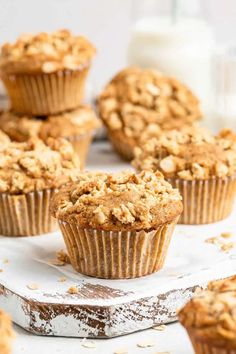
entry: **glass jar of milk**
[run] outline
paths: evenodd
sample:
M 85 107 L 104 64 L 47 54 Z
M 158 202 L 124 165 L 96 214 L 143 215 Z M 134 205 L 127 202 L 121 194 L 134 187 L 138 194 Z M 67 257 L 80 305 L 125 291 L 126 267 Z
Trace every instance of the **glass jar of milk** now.
M 148 0 L 141 2 L 134 0 L 134 6 L 133 11 L 136 15 L 135 23 L 132 29 L 131 38 L 128 50 L 128 61 L 129 65 L 154 68 L 169 76 L 173 76 L 185 83 L 197 95 L 201 102 L 203 111 L 208 118 L 212 110 L 212 76 L 211 69 L 214 46 L 214 40 L 212 31 L 208 23 L 198 16 L 194 16 L 187 12 L 183 16 L 183 9 L 187 4 L 191 4 L 190 12 L 193 7 L 194 2 L 196 10 L 198 4 L 196 0 L 186 1 L 182 0 L 169 2 L 174 8 L 169 7 L 169 16 L 162 13 L 168 13 L 168 8 L 163 8 L 166 2 L 155 0 Z M 148 7 L 148 11 L 142 11 L 142 16 L 137 15 L 138 11 L 137 6 L 144 6 Z

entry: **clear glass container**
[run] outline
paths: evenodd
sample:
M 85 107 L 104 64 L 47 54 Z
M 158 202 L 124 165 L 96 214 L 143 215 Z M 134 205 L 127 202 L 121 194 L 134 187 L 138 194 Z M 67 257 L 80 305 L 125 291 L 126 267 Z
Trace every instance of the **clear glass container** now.
M 173 76 L 189 86 L 192 91 L 197 95 L 201 102 L 203 111 L 207 117 L 211 117 L 213 100 L 212 89 L 212 55 L 214 51 L 215 45 L 213 34 L 211 28 L 202 14 L 200 2 L 193 0 L 174 0 L 170 1 L 152 0 L 134 0 L 133 3 L 132 15 L 134 24 L 132 30 L 130 43 L 128 49 L 128 61 L 129 65 L 137 65 L 143 67 L 155 68 L 169 76 Z

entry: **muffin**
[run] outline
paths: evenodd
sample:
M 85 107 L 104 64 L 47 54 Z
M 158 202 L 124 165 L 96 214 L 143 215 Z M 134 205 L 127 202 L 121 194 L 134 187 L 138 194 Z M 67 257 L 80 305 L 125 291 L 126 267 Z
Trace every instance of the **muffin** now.
M 14 335 L 12 327 L 12 323 L 10 317 L 4 312 L 0 309 L 0 353 L 3 354 L 11 354 L 12 342 Z
M 74 36 L 67 30 L 61 30 L 50 34 L 45 33 L 22 35 L 14 44 L 6 43 L 1 47 L 0 62 L 0 75 L 10 98 L 12 110 L 20 114 L 36 115 L 40 116 L 52 114 L 57 114 L 66 110 L 71 110 L 78 107 L 84 95 L 84 84 L 95 52 L 95 48 L 86 38 L 79 36 Z
M 143 170 L 161 171 L 165 177 L 174 187 L 179 189 L 182 196 L 184 209 L 179 222 L 185 224 L 204 224 L 218 221 L 225 218 L 230 215 L 234 202 L 236 190 L 236 142 L 229 138 L 224 138 L 220 136 L 214 136 L 201 128 L 187 128 L 181 131 L 174 131 L 163 134 L 161 137 L 151 139 L 135 150 L 135 157 L 133 164 L 138 171 Z
M 137 174 L 126 172 L 113 174 L 87 172 L 79 176 L 78 181 L 63 188 L 54 196 L 51 202 L 51 213 L 57 219 L 65 241 L 72 266 L 79 272 L 93 277 L 113 279 L 133 278 L 143 276 L 158 271 L 163 265 L 174 228 L 182 209 L 181 198 L 178 191 L 172 188 L 170 184 L 166 182 L 160 173 L 144 172 Z
M 6 134 L 1 130 L 0 131 L 0 144 L 1 146 L 6 145 L 10 142 L 10 139 L 8 135 Z
M 28 236 L 51 232 L 56 229 L 56 221 L 50 216 L 49 209 L 49 203 L 51 198 L 60 186 L 76 179 L 80 172 L 79 158 L 75 155 L 71 144 L 63 139 L 48 139 L 47 144 L 36 138 L 32 138 L 26 142 L 22 143 L 13 142 L 0 146 L 0 234 L 10 236 Z
M 75 110 L 66 112 L 59 115 L 48 116 L 43 119 L 38 119 L 37 117 L 29 116 L 19 116 L 10 111 L 3 112 L 0 117 L 0 128 L 14 141 L 22 142 L 26 141 L 31 137 L 40 137 L 43 141 L 47 141 L 48 137 L 51 137 L 56 139 L 62 137 L 70 141 L 78 155 L 80 159 L 81 167 L 84 166 L 90 144 L 92 140 L 95 131 L 100 125 L 93 109 L 89 106 L 85 105 L 81 105 Z
M 178 315 L 180 323 L 186 328 L 192 343 L 194 350 L 196 354 L 236 354 L 236 319 L 235 315 L 236 303 L 236 275 L 227 279 L 210 283 L 207 290 L 200 292 L 181 309 Z
M 188 88 L 174 78 L 169 78 L 154 70 L 131 67 L 125 69 L 117 74 L 108 84 L 97 100 L 99 113 L 107 129 L 108 135 L 115 150 L 124 158 L 128 160 L 132 160 L 134 147 L 139 145 L 140 140 L 145 136 L 155 136 L 160 134 L 164 130 L 168 130 L 188 125 L 201 118 L 201 114 L 198 100 L 191 92 Z

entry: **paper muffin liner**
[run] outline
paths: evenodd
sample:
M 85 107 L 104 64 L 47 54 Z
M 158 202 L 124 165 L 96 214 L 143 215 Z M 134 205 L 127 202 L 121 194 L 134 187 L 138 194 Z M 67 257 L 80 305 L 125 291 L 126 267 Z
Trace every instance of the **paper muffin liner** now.
M 152 231 L 104 231 L 96 229 L 86 229 L 82 228 L 78 225 L 69 223 L 59 220 L 59 225 L 63 235 L 70 259 L 72 265 L 75 270 L 83 274 L 99 278 L 114 279 L 136 278 L 153 273 L 162 268 L 164 263 L 171 238 L 177 219 L 163 225 Z
M 133 151 L 135 146 L 134 145 L 130 143 L 129 138 L 126 137 L 117 132 L 108 130 L 108 136 L 114 149 L 124 160 L 128 160 L 128 161 L 132 160 L 134 156 L 134 152 Z
M 236 354 L 236 349 L 231 348 L 233 349 L 223 347 L 215 346 L 214 343 L 210 343 L 210 341 L 206 342 L 205 342 L 201 340 L 192 333 L 188 332 L 190 338 L 192 343 L 193 349 L 194 347 L 195 354 Z
M 94 135 L 94 131 L 83 134 L 70 136 L 64 137 L 69 141 L 70 141 L 74 149 L 74 150 L 78 155 L 80 160 L 81 168 L 82 169 L 84 168 L 90 145 L 92 141 Z
M 89 65 L 78 70 L 68 70 L 52 73 L 41 73 L 33 74 L 29 73 L 25 74 L 9 75 L 10 76 L 3 75 L 2 79 L 11 101 L 11 107 L 16 113 L 40 116 L 55 114 L 78 107 L 84 95 L 85 80 L 89 70 Z
M 173 187 L 178 188 L 183 198 L 183 212 L 180 217 L 179 223 L 184 224 L 202 224 L 213 223 L 224 219 L 230 215 L 232 211 L 234 203 L 236 191 L 236 176 L 222 178 L 218 177 L 213 177 L 207 180 L 187 180 L 171 178 L 167 179 Z
M 50 200 L 57 190 L 55 189 L 48 189 L 41 191 L 36 191 L 25 194 L 17 195 L 12 195 L 5 193 L 0 193 L 0 235 L 11 236 L 32 236 L 51 232 L 57 229 L 57 222 L 50 215 L 49 208 Z

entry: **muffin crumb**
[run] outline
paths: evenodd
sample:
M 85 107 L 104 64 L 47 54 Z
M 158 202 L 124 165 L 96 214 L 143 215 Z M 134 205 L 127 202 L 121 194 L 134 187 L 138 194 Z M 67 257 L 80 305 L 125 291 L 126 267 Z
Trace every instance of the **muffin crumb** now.
M 77 287 L 76 286 L 72 286 L 68 289 L 67 293 L 72 294 L 78 294 L 78 292 L 79 292 Z

